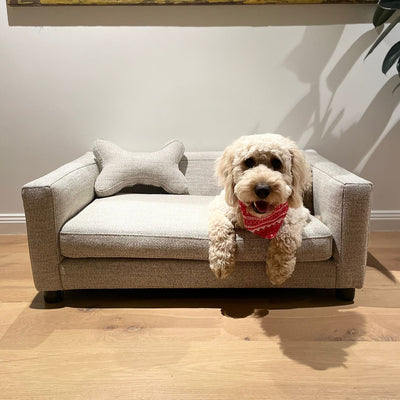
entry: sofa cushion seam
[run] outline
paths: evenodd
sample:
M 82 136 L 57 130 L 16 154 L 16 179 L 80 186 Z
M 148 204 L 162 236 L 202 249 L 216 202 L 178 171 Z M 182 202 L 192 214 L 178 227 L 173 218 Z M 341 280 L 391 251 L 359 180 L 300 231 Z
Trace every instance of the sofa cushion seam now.
M 109 236 L 120 237 L 120 236 L 127 237 L 134 237 L 157 238 L 180 239 L 186 239 L 207 240 L 211 240 L 208 238 L 202 237 L 170 236 L 162 235 L 158 236 L 154 235 L 134 234 L 117 234 L 95 233 L 78 233 L 64 232 L 60 232 L 60 236 L 106 236 L 111 237 Z M 308 237 L 301 239 L 304 241 L 311 240 L 328 239 L 332 239 L 332 235 L 325 235 L 327 236 Z M 247 241 L 257 242 L 261 239 L 255 238 L 253 239 L 247 239 Z

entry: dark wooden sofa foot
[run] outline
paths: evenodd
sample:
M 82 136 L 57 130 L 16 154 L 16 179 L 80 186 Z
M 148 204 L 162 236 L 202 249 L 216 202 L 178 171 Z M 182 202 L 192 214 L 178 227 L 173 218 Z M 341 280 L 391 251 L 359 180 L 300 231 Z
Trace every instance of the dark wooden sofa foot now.
M 48 303 L 56 303 L 61 302 L 64 298 L 64 291 L 44 291 L 43 293 L 45 302 Z
M 336 298 L 340 300 L 347 301 L 353 301 L 355 296 L 355 288 L 346 288 L 342 289 L 336 289 Z

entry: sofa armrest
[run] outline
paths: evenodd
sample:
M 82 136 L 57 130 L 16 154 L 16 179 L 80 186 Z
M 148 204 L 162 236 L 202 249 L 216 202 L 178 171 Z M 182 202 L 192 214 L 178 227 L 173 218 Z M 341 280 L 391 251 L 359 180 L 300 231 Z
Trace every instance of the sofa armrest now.
M 361 288 L 364 280 L 369 232 L 369 223 L 371 207 L 371 201 L 372 183 L 344 169 L 326 159 L 313 150 L 308 150 L 305 156 L 312 167 L 313 175 L 313 196 L 314 214 L 321 216 L 323 222 L 330 228 L 334 239 L 333 256 L 337 266 L 336 288 Z
M 40 291 L 55 290 L 61 290 L 62 286 L 58 266 L 62 258 L 59 247 L 59 232 L 63 224 L 94 199 L 94 182 L 99 173 L 98 168 L 92 153 L 88 153 L 46 175 L 23 186 L 22 195 L 25 212 L 28 240 L 33 276 L 36 288 Z

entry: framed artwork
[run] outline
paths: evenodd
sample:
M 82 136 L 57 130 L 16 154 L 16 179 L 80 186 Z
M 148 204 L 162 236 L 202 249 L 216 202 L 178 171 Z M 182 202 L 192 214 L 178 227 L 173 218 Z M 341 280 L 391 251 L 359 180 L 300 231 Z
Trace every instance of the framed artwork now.
M 376 4 L 378 0 L 7 0 L 8 6 L 37 6 L 78 5 L 163 5 L 199 5 L 203 4 L 207 5 L 236 4 L 251 5 L 274 4 L 347 4 L 358 4 L 365 3 Z

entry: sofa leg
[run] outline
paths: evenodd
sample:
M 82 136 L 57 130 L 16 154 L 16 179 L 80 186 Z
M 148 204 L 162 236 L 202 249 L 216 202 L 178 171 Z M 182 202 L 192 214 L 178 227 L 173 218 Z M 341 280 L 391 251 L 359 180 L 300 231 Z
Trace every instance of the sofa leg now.
M 56 303 L 61 302 L 64 298 L 64 291 L 44 291 L 43 293 L 45 302 L 48 303 Z
M 355 296 L 355 288 L 346 288 L 342 289 L 336 289 L 336 298 L 340 300 L 347 301 L 353 301 Z

